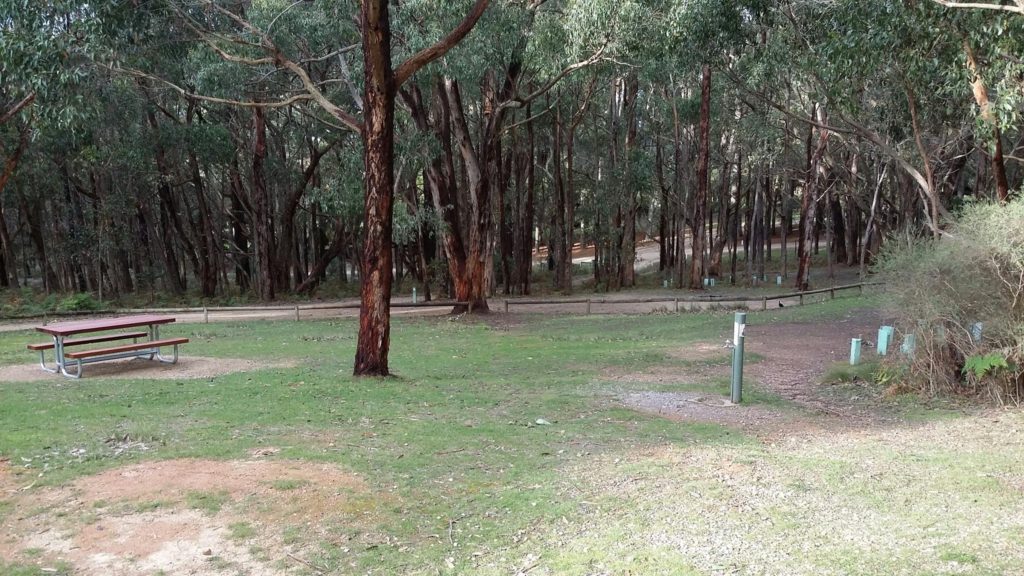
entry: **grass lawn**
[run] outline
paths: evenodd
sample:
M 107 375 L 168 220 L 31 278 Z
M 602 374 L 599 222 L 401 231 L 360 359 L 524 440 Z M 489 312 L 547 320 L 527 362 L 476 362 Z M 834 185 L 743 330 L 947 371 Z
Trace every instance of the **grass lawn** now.
M 21 493 L 41 493 L 100 472 L 133 463 L 175 459 L 248 460 L 256 450 L 269 449 L 267 459 L 333 465 L 360 478 L 364 486 L 339 508 L 319 511 L 316 523 L 294 518 L 258 521 L 261 503 L 212 490 L 176 502 L 146 501 L 103 520 L 175 506 L 213 520 L 223 515 L 228 540 L 247 544 L 256 564 L 245 566 L 213 554 L 208 573 L 246 573 L 260 562 L 269 573 L 578 574 L 1024 574 L 1024 455 L 1020 412 L 920 419 L 904 428 L 763 440 L 717 424 L 676 422 L 627 409 L 614 400 L 631 385 L 603 377 L 672 363 L 669 352 L 700 341 L 719 342 L 732 330 L 730 312 L 672 315 L 564 317 L 516 316 L 510 327 L 458 318 L 395 319 L 390 362 L 396 378 L 354 380 L 350 375 L 356 328 L 355 321 L 265 322 L 170 326 L 161 335 L 191 337 L 182 354 L 294 362 L 295 366 L 191 380 L 92 380 L 0 383 L 0 460 L 7 459 Z M 815 306 L 751 314 L 751 322 L 825 321 L 875 302 L 851 297 Z M 32 547 L 0 555 L 0 574 L 42 574 L 73 570 Z M 24 347 L 35 335 L 0 332 L 0 365 L 32 362 Z M 0 491 L 0 523 L 46 511 L 24 509 L 21 499 Z M 277 495 L 308 490 L 308 482 L 281 477 L 267 487 Z M 749 398 L 774 405 L 787 403 L 753 384 Z M 126 437 L 139 441 L 140 450 L 110 440 Z M 678 389 L 701 386 L 682 373 Z M 83 531 L 96 510 L 80 510 Z

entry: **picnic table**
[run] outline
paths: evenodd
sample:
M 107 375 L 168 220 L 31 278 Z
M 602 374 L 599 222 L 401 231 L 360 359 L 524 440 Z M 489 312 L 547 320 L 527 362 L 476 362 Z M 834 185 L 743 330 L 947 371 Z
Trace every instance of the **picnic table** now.
M 146 315 L 120 317 L 56 323 L 37 326 L 35 330 L 52 336 L 52 342 L 29 344 L 27 349 L 40 352 L 40 365 L 43 370 L 73 378 L 81 378 L 84 364 L 127 358 L 146 358 L 172 364 L 178 361 L 178 346 L 188 342 L 188 338 L 174 338 L 160 339 L 159 326 L 175 322 L 174 316 Z M 132 343 L 98 348 L 77 349 L 78 346 L 119 341 L 131 339 Z M 49 366 L 46 361 L 46 350 L 54 350 L 55 366 Z M 164 347 L 173 347 L 173 355 L 169 358 L 162 355 L 160 350 Z M 98 335 L 75 338 L 68 337 L 98 333 Z M 66 348 L 76 348 L 70 352 Z

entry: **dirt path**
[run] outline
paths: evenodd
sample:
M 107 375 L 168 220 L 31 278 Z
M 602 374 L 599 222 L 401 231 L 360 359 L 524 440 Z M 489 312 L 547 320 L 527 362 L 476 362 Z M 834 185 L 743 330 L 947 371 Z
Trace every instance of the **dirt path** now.
M 764 361 L 750 366 L 748 373 L 769 390 L 813 412 L 840 419 L 850 425 L 877 424 L 890 418 L 879 412 L 876 406 L 865 403 L 852 403 L 849 399 L 839 395 L 824 394 L 827 387 L 819 382 L 831 364 L 848 361 L 851 338 L 858 338 L 870 342 L 881 323 L 877 314 L 862 312 L 852 316 L 826 323 L 791 323 L 748 327 L 746 340 L 749 351 L 765 357 Z
M 762 400 L 733 405 L 725 394 L 694 391 L 665 392 L 641 390 L 645 382 L 662 385 L 684 382 L 699 386 L 715 381 L 728 381 L 730 372 L 729 351 L 720 343 L 705 343 L 679 350 L 674 356 L 690 365 L 684 369 L 676 367 L 656 367 L 643 373 L 622 375 L 615 378 L 633 390 L 620 395 L 619 401 L 635 409 L 674 419 L 710 422 L 738 428 L 762 437 L 790 436 L 795 434 L 844 431 L 891 426 L 899 423 L 899 418 L 885 410 L 877 400 L 875 392 L 866 388 L 860 393 L 836 393 L 830 385 L 821 384 L 821 377 L 833 363 L 847 360 L 851 337 L 865 337 L 869 340 L 881 321 L 874 313 L 860 311 L 830 322 L 750 325 L 746 334 L 746 351 L 762 356 L 764 360 L 745 366 L 746 384 L 783 399 L 794 406 L 776 405 Z

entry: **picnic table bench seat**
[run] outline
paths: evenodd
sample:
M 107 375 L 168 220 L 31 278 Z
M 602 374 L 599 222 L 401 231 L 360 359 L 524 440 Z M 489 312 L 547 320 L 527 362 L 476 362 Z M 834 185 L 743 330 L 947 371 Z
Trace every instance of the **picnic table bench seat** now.
M 178 345 L 188 343 L 188 338 L 181 337 L 179 338 L 173 338 L 141 342 L 111 347 L 65 352 L 65 357 L 78 360 L 77 359 L 108 355 L 113 354 L 171 346 L 175 346 L 175 354 Z
M 141 331 L 137 332 L 120 333 L 84 338 L 70 339 L 66 339 L 62 342 L 65 347 L 72 346 L 106 342 L 127 339 L 147 338 L 149 332 Z M 27 345 L 27 349 L 37 351 L 51 350 L 56 346 L 52 340 L 47 342 L 31 344 Z
M 52 337 L 52 343 L 28 344 L 27 349 L 40 353 L 40 367 L 47 372 L 57 373 L 70 378 L 81 378 L 84 364 L 131 358 L 141 358 L 171 364 L 178 362 L 179 345 L 190 342 L 188 338 L 174 338 L 160 339 L 159 326 L 176 322 L 173 316 L 144 314 L 131 316 L 108 318 L 101 318 L 41 325 L 34 329 Z M 132 341 L 121 345 L 109 345 L 99 348 L 83 349 L 86 344 L 114 343 L 125 340 Z M 46 350 L 54 350 L 55 364 L 51 366 L 46 363 Z M 173 347 L 173 357 L 166 357 L 161 354 L 161 348 Z

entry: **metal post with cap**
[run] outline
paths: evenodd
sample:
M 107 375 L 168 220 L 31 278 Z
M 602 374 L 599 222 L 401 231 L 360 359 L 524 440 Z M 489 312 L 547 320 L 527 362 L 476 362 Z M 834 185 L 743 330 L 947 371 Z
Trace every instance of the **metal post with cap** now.
M 743 362 L 746 319 L 747 312 L 737 312 L 734 319 L 733 348 L 731 392 L 730 399 L 733 404 L 741 404 L 742 398 Z

